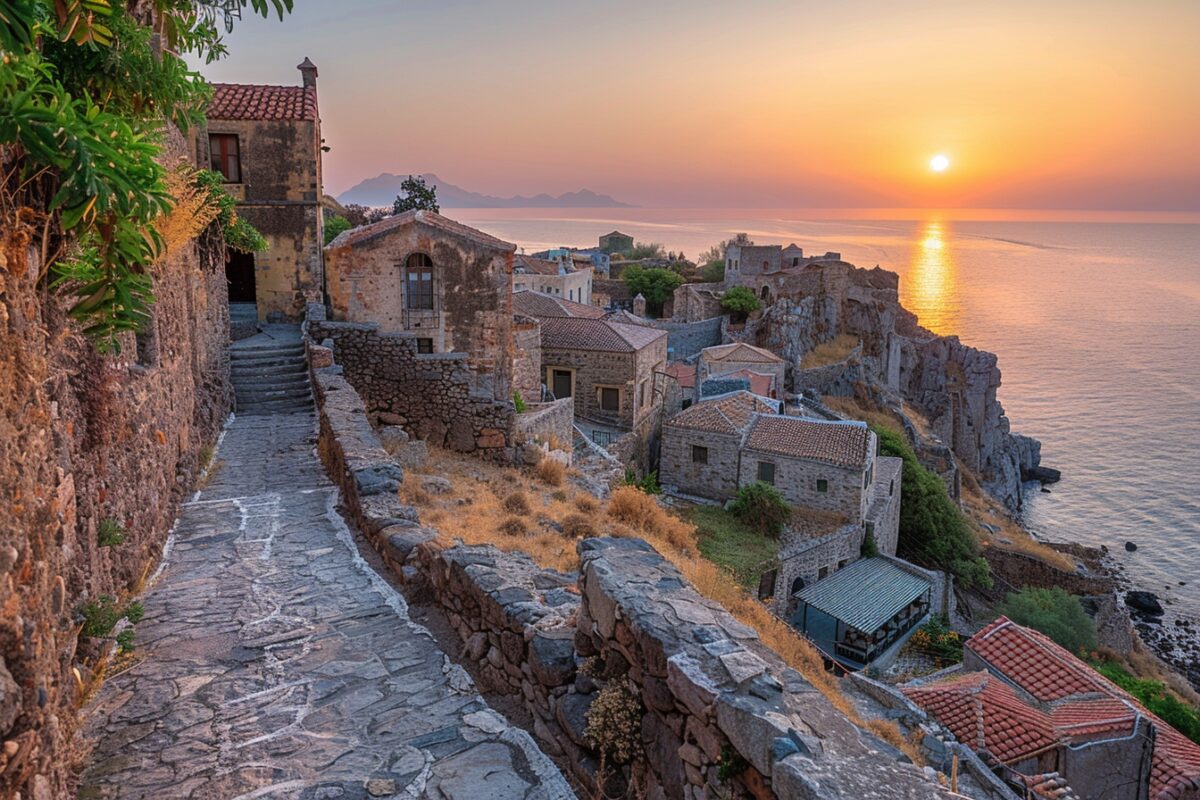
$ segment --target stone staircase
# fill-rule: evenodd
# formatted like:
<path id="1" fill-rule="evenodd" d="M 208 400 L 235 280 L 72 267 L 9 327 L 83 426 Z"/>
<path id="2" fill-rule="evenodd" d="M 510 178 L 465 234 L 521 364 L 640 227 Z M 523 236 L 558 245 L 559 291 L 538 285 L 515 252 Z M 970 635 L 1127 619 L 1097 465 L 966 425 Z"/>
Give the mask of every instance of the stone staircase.
<path id="1" fill-rule="evenodd" d="M 300 413 L 311 412 L 314 408 L 303 344 L 296 340 L 283 342 L 269 341 L 261 344 L 231 348 L 231 376 L 236 395 L 235 412 L 238 416 Z"/>

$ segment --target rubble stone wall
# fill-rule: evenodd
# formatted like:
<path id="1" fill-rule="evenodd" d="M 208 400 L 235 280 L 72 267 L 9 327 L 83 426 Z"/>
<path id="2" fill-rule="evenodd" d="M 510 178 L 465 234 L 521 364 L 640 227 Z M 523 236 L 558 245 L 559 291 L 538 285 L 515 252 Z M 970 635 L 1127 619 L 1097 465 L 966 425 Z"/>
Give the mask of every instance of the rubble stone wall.
<path id="1" fill-rule="evenodd" d="M 721 330 L 722 316 L 713 317 L 692 322 L 668 320 L 651 320 L 653 327 L 668 331 L 668 347 L 669 359 L 673 361 L 686 360 L 695 356 L 705 348 L 721 344 L 722 339 Z"/>
<path id="2" fill-rule="evenodd" d="M 228 359 L 228 309 L 222 250 L 204 259 L 194 243 L 184 244 L 152 269 L 156 301 L 148 328 L 138 337 L 123 333 L 120 355 L 99 355 L 66 316 L 66 303 L 38 286 L 39 254 L 26 247 L 28 231 L 0 229 L 0 492 L 4 521 L 0 531 L 0 797 L 44 798 L 73 796 L 71 778 L 78 695 L 75 666 L 87 682 L 98 659 L 114 645 L 110 637 L 80 637 L 78 613 L 82 605 L 108 595 L 123 603 L 154 569 L 182 499 L 190 492 L 200 472 L 201 452 L 214 444 L 231 405 Z M 96 533 L 105 519 L 121 526 L 123 539 L 102 546 Z M 183 141 L 172 142 L 176 157 L 182 153 Z"/>
<path id="3" fill-rule="evenodd" d="M 529 403 L 525 412 L 516 415 L 514 421 L 515 440 L 518 445 L 532 440 L 547 443 L 555 440 L 561 449 L 570 449 L 574 436 L 574 404 L 572 398 L 568 397 L 546 403 Z"/>
<path id="4" fill-rule="evenodd" d="M 375 325 L 324 321 L 309 319 L 308 334 L 316 341 L 332 340 L 335 362 L 342 367 L 345 377 L 365 402 L 368 412 L 375 421 L 401 426 L 413 437 L 460 452 L 476 452 L 500 460 L 511 460 L 513 456 L 513 419 L 515 411 L 511 402 L 494 400 L 488 392 L 478 392 L 466 353 L 417 354 L 416 335 L 408 333 L 380 333 Z"/>

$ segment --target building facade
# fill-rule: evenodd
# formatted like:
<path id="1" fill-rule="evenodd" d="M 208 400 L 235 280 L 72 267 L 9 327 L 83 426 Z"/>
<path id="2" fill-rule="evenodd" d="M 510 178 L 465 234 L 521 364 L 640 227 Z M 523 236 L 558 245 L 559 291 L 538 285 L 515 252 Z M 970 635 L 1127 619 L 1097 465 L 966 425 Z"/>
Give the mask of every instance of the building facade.
<path id="1" fill-rule="evenodd" d="M 600 250 L 610 255 L 615 254 L 619 254 L 626 255 L 632 252 L 634 247 L 634 237 L 615 230 L 607 234 L 600 236 L 598 240 L 598 246 Z"/>
<path id="2" fill-rule="evenodd" d="M 777 399 L 782 397 L 785 381 L 787 364 L 782 358 L 766 349 L 742 343 L 734 343 L 705 348 L 700 353 L 697 364 L 697 386 L 703 386 L 704 382 L 713 378 L 743 373 L 743 377 L 749 379 L 754 375 L 762 375 L 769 376 L 769 389 L 766 395 Z"/>
<path id="3" fill-rule="evenodd" d="M 501 400 L 511 399 L 513 319 L 510 285 L 515 246 L 430 211 L 413 210 L 341 233 L 325 250 L 329 305 L 332 320 L 375 324 L 380 332 L 412 336 L 418 354 L 465 353 L 479 393 Z"/>
<path id="4" fill-rule="evenodd" d="M 514 256 L 512 283 L 513 292 L 532 291 L 563 298 L 569 301 L 589 305 L 592 301 L 592 291 L 593 269 L 590 265 L 577 267 L 572 260 L 556 260 L 544 259 L 518 254 Z"/>
<path id="5" fill-rule="evenodd" d="M 299 86 L 214 84 L 214 97 L 207 113 L 207 128 L 198 129 L 194 142 L 197 162 L 223 175 L 227 189 L 238 201 L 237 212 L 265 236 L 269 249 L 257 254 L 230 253 L 226 268 L 230 301 L 235 309 L 252 307 L 257 320 L 294 321 L 302 319 L 306 303 L 323 301 L 322 136 L 317 100 L 317 68 L 306 58 L 298 67 L 303 77 Z"/>

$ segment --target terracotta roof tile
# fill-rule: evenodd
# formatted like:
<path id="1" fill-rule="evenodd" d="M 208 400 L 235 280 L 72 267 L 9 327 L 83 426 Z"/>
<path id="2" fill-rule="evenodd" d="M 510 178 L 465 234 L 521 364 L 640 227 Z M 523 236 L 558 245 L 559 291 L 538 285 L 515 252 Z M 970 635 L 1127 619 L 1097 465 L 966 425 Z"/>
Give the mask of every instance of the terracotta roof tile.
<path id="1" fill-rule="evenodd" d="M 215 83 L 213 97 L 205 116 L 211 120 L 318 120 L 317 91 L 313 87 Z"/>
<path id="2" fill-rule="evenodd" d="M 610 352 L 636 352 L 667 336 L 667 332 L 651 328 L 612 322 L 600 319 L 569 317 L 549 317 L 541 319 L 542 348 Z"/>
<path id="3" fill-rule="evenodd" d="M 559 275 L 561 270 L 559 262 L 543 259 L 535 258 L 522 254 L 516 254 L 514 257 L 514 272 L 521 271 L 527 274 L 550 275 Z"/>
<path id="4" fill-rule="evenodd" d="M 723 379 L 744 379 L 749 382 L 751 391 L 755 394 L 765 397 L 775 398 L 775 390 L 776 376 L 772 374 L 755 372 L 744 368 L 731 372 L 712 377 Z"/>
<path id="5" fill-rule="evenodd" d="M 707 361 L 724 361 L 770 363 L 775 364 L 783 362 L 782 358 L 766 349 L 742 343 L 734 343 L 706 348 L 702 351 L 701 357 Z"/>
<path id="6" fill-rule="evenodd" d="M 422 224 L 439 230 L 451 236 L 462 238 L 504 252 L 514 252 L 517 246 L 504 241 L 478 230 L 431 211 L 417 209 L 386 217 L 380 221 L 348 230 L 338 235 L 325 249 L 333 249 L 348 247 L 354 247 L 411 224 Z"/>
<path id="7" fill-rule="evenodd" d="M 605 317 L 606 312 L 601 308 L 558 298 L 544 293 L 526 290 L 513 293 L 513 304 L 514 312 L 541 319 L 554 318 L 575 318 L 598 319 Z"/>
<path id="8" fill-rule="evenodd" d="M 718 433 L 742 434 L 756 413 L 774 413 L 777 409 L 762 398 L 743 390 L 726 395 L 704 400 L 691 406 L 668 420 L 666 424 L 674 427 Z"/>
<path id="9" fill-rule="evenodd" d="M 856 468 L 865 466 L 869 458 L 870 430 L 864 423 L 820 421 L 801 418 L 772 415 L 756 417 L 745 444 L 747 449 L 797 458 L 824 462 L 838 466 Z"/>
<path id="10" fill-rule="evenodd" d="M 668 364 L 665 368 L 665 373 L 675 379 L 680 387 L 690 389 L 695 387 L 696 379 L 696 365 L 682 362 L 674 362 Z"/>

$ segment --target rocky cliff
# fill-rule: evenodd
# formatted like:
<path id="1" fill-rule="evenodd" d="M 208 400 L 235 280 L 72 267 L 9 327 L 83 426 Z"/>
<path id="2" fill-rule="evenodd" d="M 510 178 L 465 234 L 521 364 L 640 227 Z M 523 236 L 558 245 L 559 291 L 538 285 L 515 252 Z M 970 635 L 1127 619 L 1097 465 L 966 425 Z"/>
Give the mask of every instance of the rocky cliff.
<path id="1" fill-rule="evenodd" d="M 811 390 L 823 394 L 864 396 L 873 402 L 902 411 L 905 403 L 919 411 L 930 423 L 929 447 L 947 446 L 962 464 L 977 474 L 984 486 L 1014 512 L 1023 505 L 1022 476 L 1040 463 L 1040 445 L 1036 440 L 1013 433 L 996 393 L 1002 381 L 996 355 L 962 344 L 956 336 L 939 336 L 919 326 L 916 317 L 899 304 L 897 274 L 880 269 L 862 270 L 844 262 L 829 262 L 760 278 L 776 301 L 739 331 L 729 331 L 729 337 L 763 346 L 783 356 L 793 368 L 793 391 Z M 799 366 L 806 352 L 844 333 L 859 338 L 862 346 L 836 369 L 801 370 Z"/>

